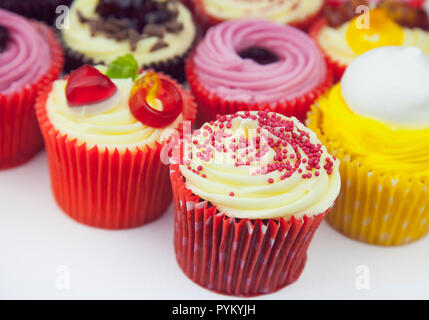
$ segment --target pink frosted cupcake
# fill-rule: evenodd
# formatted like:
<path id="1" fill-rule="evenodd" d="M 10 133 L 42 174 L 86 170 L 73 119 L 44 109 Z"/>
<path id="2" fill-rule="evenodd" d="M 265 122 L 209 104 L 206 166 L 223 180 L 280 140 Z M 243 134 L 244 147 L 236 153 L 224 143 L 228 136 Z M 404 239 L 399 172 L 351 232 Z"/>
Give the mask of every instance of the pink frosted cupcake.
<path id="1" fill-rule="evenodd" d="M 36 95 L 39 89 L 56 79 L 62 68 L 63 58 L 62 51 L 56 40 L 54 33 L 44 24 L 30 21 L 14 13 L 0 9 L 0 169 L 16 166 L 27 161 L 36 153 L 42 149 L 43 142 L 37 122 L 34 110 Z"/>
<path id="2" fill-rule="evenodd" d="M 239 111 L 268 109 L 289 116 L 294 116 L 303 121 L 309 108 L 318 96 L 324 92 L 332 85 L 332 77 L 322 53 L 313 41 L 304 33 L 296 28 L 267 21 L 245 19 L 227 21 L 210 29 L 187 61 L 186 72 L 190 86 L 200 107 L 199 114 L 199 123 L 214 120 L 217 114 L 229 114 Z"/>

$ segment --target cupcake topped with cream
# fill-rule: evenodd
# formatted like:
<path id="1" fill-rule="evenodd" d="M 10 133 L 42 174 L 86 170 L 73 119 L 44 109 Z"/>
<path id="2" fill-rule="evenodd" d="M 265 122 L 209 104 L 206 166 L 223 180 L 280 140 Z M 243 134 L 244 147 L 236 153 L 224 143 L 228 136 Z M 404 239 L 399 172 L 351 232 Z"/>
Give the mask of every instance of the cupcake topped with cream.
<path id="1" fill-rule="evenodd" d="M 294 23 L 302 21 L 308 17 L 316 14 L 322 8 L 323 0 L 291 0 L 287 1 L 281 0 L 198 0 L 208 14 L 220 20 L 234 19 L 247 17 L 248 18 L 262 18 L 282 23 Z"/>
<path id="2" fill-rule="evenodd" d="M 191 136 L 185 137 L 184 148 L 184 158 L 180 170 L 186 181 L 186 186 L 196 195 L 216 205 L 219 211 L 231 217 L 257 219 L 302 217 L 319 214 L 329 209 L 337 198 L 340 188 L 339 163 L 334 157 L 330 156 L 315 134 L 296 119 L 265 111 L 252 111 L 220 116 L 216 121 L 205 124 Z"/>
<path id="3" fill-rule="evenodd" d="M 62 29 L 62 36 L 66 46 L 77 53 L 84 55 L 86 59 L 91 59 L 95 64 L 102 63 L 109 64 L 119 56 L 132 53 L 138 62 L 140 67 L 157 62 L 166 61 L 177 56 L 182 56 L 192 47 L 196 33 L 196 29 L 191 14 L 187 8 L 178 1 L 168 0 L 127 1 L 117 0 L 75 0 L 72 4 L 69 15 L 65 23 L 70 27 Z"/>
<path id="4" fill-rule="evenodd" d="M 198 46 L 193 57 L 197 77 L 203 86 L 211 93 L 230 101 L 243 101 L 247 103 L 268 103 L 273 105 L 277 102 L 293 99 L 309 92 L 322 85 L 327 77 L 327 67 L 322 54 L 313 41 L 303 32 L 292 27 L 262 20 L 243 19 L 227 21 L 210 29 L 203 40 Z"/>
<path id="5" fill-rule="evenodd" d="M 322 132 L 330 137 L 330 142 L 334 145 L 340 140 L 345 149 L 340 151 L 349 155 L 354 159 L 363 159 L 372 166 L 395 172 L 405 172 L 418 175 L 428 175 L 429 145 L 429 57 L 416 47 L 406 47 L 394 46 L 378 48 L 363 54 L 350 65 L 344 75 L 340 84 L 333 88 L 329 95 L 320 101 L 320 109 L 324 116 L 320 120 L 320 127 Z"/>
<path id="6" fill-rule="evenodd" d="M 45 30 L 42 30 L 40 26 L 16 14 L 0 9 L 0 94 L 8 95 L 38 81 L 48 70 L 50 66 L 52 58 L 52 53 L 48 43 L 45 38 L 44 34 Z"/>
<path id="7" fill-rule="evenodd" d="M 128 149 L 134 151 L 138 149 L 143 150 L 147 147 L 152 147 L 167 136 L 163 134 L 166 129 L 178 127 L 180 122 L 187 118 L 183 115 L 190 112 L 187 107 L 192 101 L 191 96 L 183 91 L 177 83 L 166 77 L 152 72 L 138 73 L 137 61 L 130 55 L 117 58 L 109 67 L 101 66 L 94 67 L 85 65 L 74 71 L 64 80 L 55 81 L 46 103 L 46 113 L 50 123 L 63 135 L 67 135 L 68 139 L 77 139 L 79 144 L 85 143 L 88 148 L 95 146 L 101 149 L 118 150 L 122 152 Z"/>
<path id="8" fill-rule="evenodd" d="M 344 68 L 360 55 L 375 48 L 385 46 L 412 46 L 419 47 L 424 53 L 429 54 L 429 23 L 428 17 L 424 10 L 403 2 L 395 1 L 386 1 L 370 2 L 365 1 L 356 1 L 346 2 L 325 12 L 326 19 L 323 24 L 319 23 L 315 24 L 311 33 L 330 60 L 334 61 L 339 67 Z"/>

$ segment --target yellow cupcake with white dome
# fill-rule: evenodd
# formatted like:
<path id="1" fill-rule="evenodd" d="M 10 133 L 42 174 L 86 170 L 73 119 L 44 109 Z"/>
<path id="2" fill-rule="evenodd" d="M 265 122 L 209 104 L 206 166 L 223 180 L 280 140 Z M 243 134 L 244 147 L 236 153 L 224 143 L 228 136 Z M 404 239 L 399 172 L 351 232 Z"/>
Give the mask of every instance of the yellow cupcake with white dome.
<path id="1" fill-rule="evenodd" d="M 337 85 L 314 106 L 309 118 L 309 126 L 315 130 L 330 152 L 341 160 L 340 171 L 344 188 L 336 206 L 327 218 L 328 222 L 343 233 L 351 238 L 378 245 L 398 245 L 408 243 L 419 239 L 429 231 L 429 169 L 427 165 L 429 161 L 429 94 L 427 87 L 429 80 L 429 57 L 416 47 L 389 46 L 375 49 L 363 54 L 349 66 L 342 79 L 341 83 Z"/>

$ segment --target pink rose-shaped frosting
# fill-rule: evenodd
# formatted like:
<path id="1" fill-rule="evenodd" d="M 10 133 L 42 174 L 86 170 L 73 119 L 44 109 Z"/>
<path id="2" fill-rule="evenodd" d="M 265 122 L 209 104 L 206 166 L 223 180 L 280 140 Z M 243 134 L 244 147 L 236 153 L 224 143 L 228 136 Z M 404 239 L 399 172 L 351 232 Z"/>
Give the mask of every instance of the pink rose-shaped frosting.
<path id="1" fill-rule="evenodd" d="M 234 100 L 247 102 L 270 103 L 296 98 L 313 90 L 325 80 L 327 72 L 326 63 L 322 54 L 313 41 L 303 32 L 293 27 L 262 20 L 245 19 L 227 21 L 210 29 L 203 40 L 198 46 L 194 58 L 197 74 L 202 84 L 211 92 L 227 100 Z M 256 47 L 265 49 L 277 56 L 277 61 L 266 64 L 261 64 L 252 59 L 241 57 L 239 53 L 251 47 Z"/>
<path id="2" fill-rule="evenodd" d="M 0 25 L 4 27 L 8 30 L 10 40 L 9 40 L 5 49 L 0 54 L 0 93 L 7 95 L 35 82 L 48 70 L 51 59 L 51 51 L 42 34 L 39 32 L 37 24 L 29 21 L 16 14 L 0 9 Z"/>

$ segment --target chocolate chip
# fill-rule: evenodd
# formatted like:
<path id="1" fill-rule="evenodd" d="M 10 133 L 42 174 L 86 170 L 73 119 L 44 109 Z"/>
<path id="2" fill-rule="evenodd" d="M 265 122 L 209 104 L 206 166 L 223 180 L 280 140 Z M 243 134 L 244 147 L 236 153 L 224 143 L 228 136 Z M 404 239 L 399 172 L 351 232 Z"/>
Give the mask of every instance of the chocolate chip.
<path id="1" fill-rule="evenodd" d="M 118 41 L 123 41 L 128 40 L 132 51 L 136 50 L 138 42 L 144 38 L 155 37 L 163 40 L 165 32 L 176 34 L 182 31 L 184 27 L 177 19 L 179 12 L 177 6 L 178 1 L 174 0 L 161 1 L 147 0 L 99 0 L 96 10 L 97 17 L 93 18 L 87 18 L 78 10 L 78 17 L 81 23 L 85 23 L 89 25 L 91 35 L 104 34 L 106 38 Z M 160 40 L 150 50 L 155 51 L 168 46 L 168 44 Z"/>
<path id="2" fill-rule="evenodd" d="M 154 44 L 150 50 L 150 52 L 153 52 L 169 46 L 168 43 L 165 42 L 161 40 L 158 41 L 158 42 Z"/>
<path id="3" fill-rule="evenodd" d="M 77 14 L 78 18 L 81 24 L 82 23 L 87 23 L 88 21 L 88 20 L 79 9 L 77 12 Z"/>
<path id="4" fill-rule="evenodd" d="M 129 37 L 131 51 L 135 51 L 137 49 L 137 45 L 138 43 L 142 38 L 142 37 L 136 30 L 132 29 L 131 28 L 128 32 L 128 39 Z"/>
<path id="5" fill-rule="evenodd" d="M 150 36 L 154 36 L 159 38 L 163 38 L 164 34 L 164 28 L 161 26 L 154 24 L 150 24 L 146 25 L 143 31 L 143 34 Z"/>
<path id="6" fill-rule="evenodd" d="M 164 24 L 165 27 L 168 32 L 176 34 L 182 31 L 184 27 L 183 24 L 184 23 L 179 22 L 176 20 L 172 20 Z"/>

